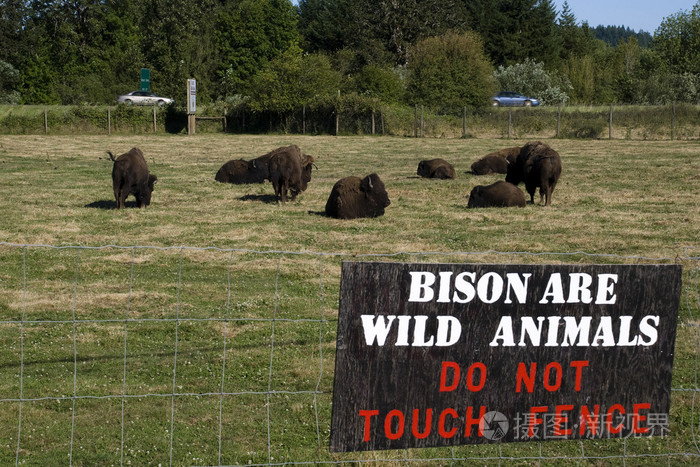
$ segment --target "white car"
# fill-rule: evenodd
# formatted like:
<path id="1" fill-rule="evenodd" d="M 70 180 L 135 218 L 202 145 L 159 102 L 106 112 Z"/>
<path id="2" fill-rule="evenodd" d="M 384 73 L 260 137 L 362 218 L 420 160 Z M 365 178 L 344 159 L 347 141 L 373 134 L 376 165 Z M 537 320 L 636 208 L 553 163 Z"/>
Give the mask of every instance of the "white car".
<path id="1" fill-rule="evenodd" d="M 135 105 L 156 105 L 161 106 L 173 104 L 174 100 L 170 98 L 158 96 L 155 93 L 146 91 L 134 91 L 127 94 L 118 96 L 117 101 L 118 104 Z"/>

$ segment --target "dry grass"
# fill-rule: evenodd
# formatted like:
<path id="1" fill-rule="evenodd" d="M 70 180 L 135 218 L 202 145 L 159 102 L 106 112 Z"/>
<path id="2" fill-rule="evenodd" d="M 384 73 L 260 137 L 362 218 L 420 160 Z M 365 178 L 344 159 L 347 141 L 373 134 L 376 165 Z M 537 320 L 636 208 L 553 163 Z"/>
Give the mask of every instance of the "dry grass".
<path id="1" fill-rule="evenodd" d="M 467 210 L 465 197 L 474 185 L 490 183 L 503 176 L 474 177 L 465 173 L 473 161 L 491 151 L 526 141 L 353 137 L 239 136 L 209 134 L 190 136 L 76 137 L 0 136 L 0 182 L 5 192 L 0 209 L 0 238 L 7 242 L 61 245 L 181 245 L 232 248 L 303 250 L 350 253 L 412 251 L 571 251 L 658 256 L 674 256 L 686 246 L 696 245 L 700 212 L 697 187 L 700 180 L 700 147 L 694 142 L 585 141 L 560 140 L 547 141 L 561 154 L 564 170 L 550 209 L 529 205 L 524 209 Z M 212 180 L 220 165 L 232 158 L 251 158 L 291 142 L 316 157 L 319 170 L 314 172 L 309 188 L 296 202 L 281 207 L 273 202 L 271 185 L 223 185 Z M 340 222 L 320 216 L 333 183 L 345 175 L 364 175 L 376 171 L 384 180 L 392 202 L 383 218 Z M 142 147 L 152 170 L 159 178 L 151 207 L 144 210 L 128 209 L 120 212 L 112 209 L 111 164 L 104 151 L 123 152 L 134 146 Z M 456 166 L 459 179 L 452 181 L 421 180 L 415 176 L 418 160 L 435 157 L 444 157 Z"/>
<path id="2" fill-rule="evenodd" d="M 473 161 L 490 152 L 526 141 L 353 137 L 244 136 L 206 134 L 191 136 L 0 136 L 0 243 L 128 247 L 95 249 L 0 248 L 0 368 L 0 395 L 10 399 L 19 397 L 19 361 L 23 361 L 24 398 L 50 399 L 23 404 L 20 461 L 45 465 L 66 463 L 70 430 L 75 430 L 74 465 L 108 465 L 121 463 L 121 431 L 124 427 L 124 462 L 135 464 L 210 465 L 218 462 L 218 397 L 175 397 L 175 447 L 170 457 L 171 398 L 142 396 L 172 393 L 175 337 L 178 332 L 177 393 L 205 394 L 223 390 L 243 395 L 223 399 L 222 463 L 236 464 L 276 462 L 355 461 L 359 455 L 335 456 L 327 452 L 340 260 L 370 253 L 397 254 L 381 261 L 606 262 L 620 259 L 576 253 L 642 256 L 668 262 L 698 252 L 700 144 L 692 142 L 660 142 L 548 140 L 563 158 L 563 173 L 550 208 L 530 204 L 524 208 L 468 210 L 466 196 L 474 185 L 491 183 L 504 176 L 474 177 L 466 173 Z M 251 158 L 292 142 L 318 158 L 309 188 L 294 204 L 276 205 L 270 184 L 236 186 L 214 182 L 214 174 L 229 158 Z M 342 176 L 378 173 L 385 183 L 392 203 L 382 218 L 341 221 L 321 216 L 332 185 Z M 149 208 L 112 209 L 111 164 L 105 150 L 121 153 L 139 145 L 159 180 Z M 672 437 L 643 443 L 585 442 L 586 456 L 693 452 L 694 403 L 689 392 L 673 392 Z M 409 456 L 420 458 L 454 456 L 485 458 L 547 456 L 581 456 L 579 443 L 546 443 L 503 446 L 468 446 L 455 451 L 415 450 Z M 697 347 L 696 328 L 679 327 L 673 388 L 694 388 Z M 0 464 L 15 463 L 19 404 L 8 402 L 0 414 Z M 419 160 L 441 157 L 455 164 L 459 178 L 445 181 L 418 179 L 416 170 Z M 75 374 L 78 395 L 112 396 L 128 392 L 123 428 L 120 399 L 79 400 L 75 419 L 70 416 Z M 695 291 L 687 289 L 681 323 L 694 323 L 698 312 Z M 127 248 L 140 245 L 156 247 L 216 247 L 233 251 Z M 56 321 L 24 325 L 24 357 L 20 357 L 20 319 Z M 399 453 L 367 453 L 362 459 L 394 459 Z M 266 408 L 271 407 L 271 438 L 267 438 Z M 314 407 L 318 408 L 321 448 L 317 439 Z M 224 337 L 227 341 L 225 377 L 222 369 Z M 293 393 L 266 396 L 267 388 Z M 308 251 L 339 256 L 293 254 Z M 516 252 L 562 254 L 535 256 Z"/>

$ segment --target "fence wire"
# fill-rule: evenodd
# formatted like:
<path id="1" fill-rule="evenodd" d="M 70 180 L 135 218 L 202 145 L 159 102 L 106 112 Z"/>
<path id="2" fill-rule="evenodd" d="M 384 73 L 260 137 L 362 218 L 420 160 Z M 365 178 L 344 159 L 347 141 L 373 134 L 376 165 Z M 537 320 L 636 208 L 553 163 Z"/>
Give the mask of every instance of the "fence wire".
<path id="1" fill-rule="evenodd" d="M 0 462 L 4 465 L 325 465 L 367 464 L 386 465 L 454 465 L 477 462 L 487 465 L 515 462 L 525 464 L 657 464 L 696 463 L 700 457 L 700 428 L 698 371 L 700 352 L 700 250 L 691 246 L 671 257 L 623 256 L 582 252 L 409 252 L 357 255 L 329 253 L 183 247 L 117 246 L 56 246 L 0 243 L 0 408 Z M 684 265 L 683 286 L 673 374 L 670 432 L 666 437 L 500 444 L 337 454 L 329 452 L 330 413 L 341 262 L 346 260 L 469 263 L 678 263 Z"/>

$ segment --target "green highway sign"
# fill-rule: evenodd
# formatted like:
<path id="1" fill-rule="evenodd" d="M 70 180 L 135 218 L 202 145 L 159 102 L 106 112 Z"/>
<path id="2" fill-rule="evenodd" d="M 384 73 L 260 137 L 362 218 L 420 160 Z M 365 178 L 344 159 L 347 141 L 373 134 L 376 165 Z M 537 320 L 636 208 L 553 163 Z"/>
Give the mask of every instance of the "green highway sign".
<path id="1" fill-rule="evenodd" d="M 141 68 L 140 81 L 140 91 L 150 92 L 150 69 L 145 68 Z"/>

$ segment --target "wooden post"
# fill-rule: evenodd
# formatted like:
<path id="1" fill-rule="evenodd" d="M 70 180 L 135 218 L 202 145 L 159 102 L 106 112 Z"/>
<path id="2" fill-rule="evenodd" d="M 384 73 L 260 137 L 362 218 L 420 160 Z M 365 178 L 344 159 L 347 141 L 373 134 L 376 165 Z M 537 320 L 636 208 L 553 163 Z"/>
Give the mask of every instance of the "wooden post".
<path id="1" fill-rule="evenodd" d="M 374 135 L 375 135 L 375 111 L 376 110 L 372 109 L 371 114 L 371 134 Z"/>
<path id="2" fill-rule="evenodd" d="M 676 115 L 675 106 L 675 102 L 676 101 L 672 102 L 672 110 L 671 129 L 671 140 L 675 140 L 675 123 Z"/>
<path id="3" fill-rule="evenodd" d="M 466 138 L 466 106 L 463 107 L 462 124 L 462 138 Z"/>
<path id="4" fill-rule="evenodd" d="M 48 121 L 47 110 L 45 107 L 44 112 L 44 122 L 45 134 L 48 134 Z"/>
<path id="5" fill-rule="evenodd" d="M 302 135 L 305 135 L 306 119 L 306 107 L 307 106 L 303 105 L 302 114 Z"/>
<path id="6" fill-rule="evenodd" d="M 421 105 L 420 127 L 420 137 L 423 137 L 424 135 L 424 105 Z"/>
<path id="7" fill-rule="evenodd" d="M 154 133 L 157 132 L 157 121 L 156 110 L 156 106 L 153 106 L 153 129 Z"/>
<path id="8" fill-rule="evenodd" d="M 510 109 L 508 109 L 508 130 L 507 134 L 508 139 L 511 139 L 511 135 L 512 119 L 512 110 Z"/>
<path id="9" fill-rule="evenodd" d="M 340 102 L 340 90 L 338 90 L 338 101 L 336 107 L 336 126 L 335 135 L 338 136 L 339 130 L 339 122 Z"/>
<path id="10" fill-rule="evenodd" d="M 612 139 L 612 130 L 613 112 L 613 104 L 610 105 L 609 120 L 609 139 Z"/>
<path id="11" fill-rule="evenodd" d="M 559 103 L 557 116 L 556 131 L 556 137 L 559 137 L 560 135 L 560 123 L 561 117 L 562 105 L 563 104 Z"/>
<path id="12" fill-rule="evenodd" d="M 108 135 L 111 135 L 111 109 L 112 108 L 108 107 L 107 112 L 107 117 L 108 131 Z"/>
<path id="13" fill-rule="evenodd" d="M 188 131 L 188 135 L 194 135 L 195 133 L 196 122 L 195 119 L 195 114 L 188 114 L 187 116 L 187 120 L 188 124 L 187 125 Z"/>
<path id="14" fill-rule="evenodd" d="M 418 104 L 415 104 L 414 115 L 414 137 L 418 138 Z"/>

